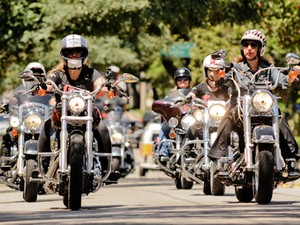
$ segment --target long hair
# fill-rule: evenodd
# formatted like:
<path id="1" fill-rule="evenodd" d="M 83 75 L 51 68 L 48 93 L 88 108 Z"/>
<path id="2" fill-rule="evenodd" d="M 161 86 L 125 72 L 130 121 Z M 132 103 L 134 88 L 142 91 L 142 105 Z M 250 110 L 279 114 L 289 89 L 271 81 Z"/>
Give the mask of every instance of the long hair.
<path id="1" fill-rule="evenodd" d="M 246 58 L 244 56 L 241 55 L 237 57 L 236 56 L 235 61 L 238 63 L 243 62 L 247 62 Z M 258 60 L 265 63 L 270 64 L 272 63 L 271 60 L 266 59 L 265 57 L 258 57 Z"/>
<path id="2" fill-rule="evenodd" d="M 48 73 L 51 73 L 56 71 L 60 71 L 65 72 L 65 65 L 63 62 L 56 65 L 56 66 L 51 69 Z"/>

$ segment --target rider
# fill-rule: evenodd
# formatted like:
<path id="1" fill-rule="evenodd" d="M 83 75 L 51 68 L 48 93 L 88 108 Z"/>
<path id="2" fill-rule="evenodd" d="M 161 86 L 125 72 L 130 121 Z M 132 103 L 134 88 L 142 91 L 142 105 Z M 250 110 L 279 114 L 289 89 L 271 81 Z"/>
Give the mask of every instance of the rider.
<path id="1" fill-rule="evenodd" d="M 51 104 L 50 99 L 51 101 L 52 96 L 48 95 L 42 96 L 44 97 L 38 96 L 33 96 L 29 93 L 24 95 L 24 91 L 25 92 L 31 89 L 34 84 L 38 84 L 35 82 L 37 81 L 29 80 L 24 81 L 23 79 L 23 84 L 22 84 L 16 88 L 13 95 L 9 100 L 9 102 L 6 108 L 5 112 L 8 113 L 8 107 L 14 105 L 19 105 L 23 103 L 26 101 L 34 102 L 35 101 L 41 102 L 42 101 L 46 104 Z M 12 128 L 11 126 L 7 128 L 6 133 L 2 138 L 1 151 L 1 156 L 5 156 L 7 157 L 11 156 L 10 151 L 11 151 L 11 147 L 15 144 L 17 144 L 18 138 L 17 133 L 13 132 L 13 126 Z M 28 71 L 30 70 L 32 71 L 34 76 L 40 81 L 38 82 L 43 82 L 45 78 L 45 74 L 46 74 L 44 66 L 41 63 L 37 62 L 30 62 L 26 67 L 24 71 Z M 1 166 L 6 166 L 5 162 Z"/>
<path id="2" fill-rule="evenodd" d="M 260 69 L 270 67 L 273 65 L 263 57 L 263 55 L 266 49 L 266 39 L 264 34 L 258 30 L 252 29 L 245 32 L 242 37 L 240 42 L 241 50 L 241 54 L 236 63 L 233 63 L 234 68 L 239 71 L 238 75 L 243 83 L 244 84 L 248 84 L 253 74 Z M 210 150 L 208 156 L 214 161 L 215 161 L 227 153 L 227 148 L 229 145 L 229 136 L 232 130 L 238 128 L 235 126 L 236 104 L 237 93 L 235 90 L 232 94 L 231 103 L 231 107 L 223 118 L 218 128 L 218 135 Z M 289 176 L 299 176 L 299 171 L 295 162 L 295 159 L 299 158 L 298 151 L 298 146 L 296 142 L 285 118 L 283 117 L 279 125 L 280 127 L 280 145 L 283 157 L 287 163 L 289 171 Z M 285 88 L 294 81 L 292 78 L 281 73 L 279 79 L 278 84 L 283 88 Z M 274 77 L 278 74 L 276 70 L 271 70 L 271 74 L 260 74 L 258 79 L 264 79 L 267 75 L 274 82 Z M 242 138 L 243 130 L 236 130 Z M 240 139 L 240 149 L 244 145 L 241 137 Z M 242 95 L 248 91 L 242 88 Z"/>
<path id="3" fill-rule="evenodd" d="M 171 90 L 171 92 L 165 97 L 171 97 L 175 94 L 171 94 L 174 93 L 178 94 L 177 92 L 173 92 L 179 89 L 190 89 L 191 82 L 192 76 L 191 78 L 191 73 L 189 69 L 184 67 L 185 68 L 180 68 L 176 70 L 174 77 L 174 82 L 175 80 L 176 87 Z M 159 140 L 161 141 L 169 138 L 170 128 L 167 122 L 163 121 L 159 135 Z M 158 150 L 160 161 L 162 157 L 169 157 L 168 143 L 163 142 L 160 146 L 160 149 Z"/>
<path id="4" fill-rule="evenodd" d="M 211 55 L 205 57 L 203 64 L 203 73 L 205 76 L 205 80 L 192 88 L 191 92 L 185 97 L 188 101 L 192 98 L 196 97 L 201 99 L 205 101 L 213 100 L 220 101 L 227 101 L 229 98 L 231 93 L 231 89 L 226 86 L 218 87 L 215 83 L 222 78 L 217 74 L 224 73 L 225 75 L 225 69 L 226 65 L 225 61 L 223 57 L 218 59 L 213 59 Z M 195 138 L 198 134 L 196 124 L 190 127 L 187 132 L 186 137 L 191 140 Z"/>
<path id="5" fill-rule="evenodd" d="M 86 89 L 92 91 L 104 82 L 106 81 L 104 74 L 86 65 L 88 54 L 88 49 L 87 40 L 81 36 L 76 34 L 70 34 L 62 39 L 62 47 L 60 52 L 63 62 L 57 65 L 57 66 L 47 73 L 46 78 L 52 81 L 61 88 L 65 85 L 71 85 L 82 89 Z M 105 124 L 101 121 L 97 129 L 93 130 L 94 136 L 98 142 L 98 149 L 103 152 L 107 153 L 111 153 L 111 143 L 108 129 Z M 41 131 L 39 138 L 39 152 L 47 152 L 51 151 L 50 146 L 50 137 L 53 133 L 54 129 L 49 118 L 45 123 Z M 108 179 L 112 181 L 115 181 L 120 178 L 120 174 L 117 172 L 112 172 Z M 108 168 L 108 161 L 102 156 L 100 160 L 103 169 Z M 54 87 L 48 86 L 48 90 L 52 90 Z M 45 162 L 44 168 L 47 169 L 47 163 Z M 57 102 L 59 102 L 60 98 L 57 98 Z"/>

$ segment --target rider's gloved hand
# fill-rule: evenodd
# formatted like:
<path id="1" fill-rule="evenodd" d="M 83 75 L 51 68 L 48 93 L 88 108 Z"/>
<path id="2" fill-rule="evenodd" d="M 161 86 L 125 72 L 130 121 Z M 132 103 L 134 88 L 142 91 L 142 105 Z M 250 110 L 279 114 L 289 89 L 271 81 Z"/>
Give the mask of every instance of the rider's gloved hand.
<path id="1" fill-rule="evenodd" d="M 9 110 L 9 104 L 7 103 L 5 103 L 1 105 L 0 108 L 0 113 L 7 113 Z"/>
<path id="2" fill-rule="evenodd" d="M 185 102 L 190 103 L 191 102 L 193 97 L 191 96 L 193 95 L 187 95 L 185 98 Z"/>
<path id="3" fill-rule="evenodd" d="M 41 83 L 37 86 L 39 86 L 39 88 L 46 90 L 47 90 L 47 86 L 46 83 Z"/>

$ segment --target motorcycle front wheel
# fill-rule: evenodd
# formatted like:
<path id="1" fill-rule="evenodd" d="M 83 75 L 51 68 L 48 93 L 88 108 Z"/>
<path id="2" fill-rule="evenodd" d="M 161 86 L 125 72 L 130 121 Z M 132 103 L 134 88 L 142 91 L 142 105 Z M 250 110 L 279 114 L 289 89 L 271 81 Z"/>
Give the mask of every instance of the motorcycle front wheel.
<path id="1" fill-rule="evenodd" d="M 26 164 L 24 180 L 24 184 L 23 199 L 27 202 L 36 202 L 38 193 L 38 189 L 39 185 L 37 182 L 30 182 L 31 175 L 33 178 L 37 178 L 38 177 L 38 173 L 33 173 L 36 167 L 36 161 L 33 159 L 28 159 L 27 161 L 26 159 Z"/>
<path id="2" fill-rule="evenodd" d="M 259 152 L 258 157 L 258 167 L 256 171 L 255 172 L 255 180 L 254 178 L 255 191 L 254 193 L 256 202 L 260 204 L 267 204 L 271 201 L 273 192 L 274 184 L 274 158 L 272 152 L 271 152 L 267 150 L 264 150 Z"/>
<path id="3" fill-rule="evenodd" d="M 77 210 L 81 208 L 82 186 L 82 179 L 83 175 L 82 172 L 83 161 L 84 143 L 83 136 L 79 134 L 72 134 L 70 137 L 69 153 L 68 157 L 68 161 L 70 170 L 69 172 L 68 189 L 67 193 L 64 197 L 64 204 L 65 204 L 67 208 L 69 208 L 73 210 Z"/>

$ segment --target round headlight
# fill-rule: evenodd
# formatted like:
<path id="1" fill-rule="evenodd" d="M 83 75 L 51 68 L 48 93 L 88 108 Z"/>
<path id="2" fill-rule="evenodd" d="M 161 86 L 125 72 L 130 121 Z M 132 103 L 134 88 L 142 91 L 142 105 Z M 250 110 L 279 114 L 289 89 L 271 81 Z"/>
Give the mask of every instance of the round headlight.
<path id="1" fill-rule="evenodd" d="M 10 121 L 10 125 L 13 127 L 18 127 L 20 123 L 19 119 L 17 119 L 19 118 L 15 116 L 11 116 L 9 120 Z"/>
<path id="2" fill-rule="evenodd" d="M 25 119 L 25 124 L 29 130 L 34 130 L 40 127 L 42 123 L 42 119 L 39 115 L 35 114 L 32 114 L 28 115 Z"/>
<path id="3" fill-rule="evenodd" d="M 201 122 L 204 120 L 204 115 L 203 110 L 195 110 L 193 113 L 193 115 L 196 120 L 196 121 Z"/>
<path id="4" fill-rule="evenodd" d="M 188 128 L 196 122 L 196 120 L 192 115 L 188 114 L 186 114 L 181 120 L 181 125 L 184 130 L 188 130 Z"/>
<path id="5" fill-rule="evenodd" d="M 179 123 L 178 119 L 174 117 L 171 117 L 168 122 L 168 123 L 171 128 L 175 128 Z"/>
<path id="6" fill-rule="evenodd" d="M 85 103 L 84 99 L 78 96 L 71 98 L 68 103 L 69 108 L 74 114 L 78 114 L 82 112 L 85 108 Z"/>
<path id="7" fill-rule="evenodd" d="M 211 106 L 208 110 L 209 116 L 211 120 L 216 122 L 220 121 L 225 114 L 226 111 L 224 105 L 220 104 L 215 104 Z"/>
<path id="8" fill-rule="evenodd" d="M 273 106 L 274 101 L 270 93 L 265 91 L 259 91 L 255 93 L 254 93 L 252 97 L 252 105 L 256 111 L 261 113 L 265 113 L 271 110 Z"/>
<path id="9" fill-rule="evenodd" d="M 122 134 L 118 132 L 114 132 L 111 137 L 112 137 L 112 141 L 115 142 L 121 142 L 123 137 L 123 135 Z"/>

